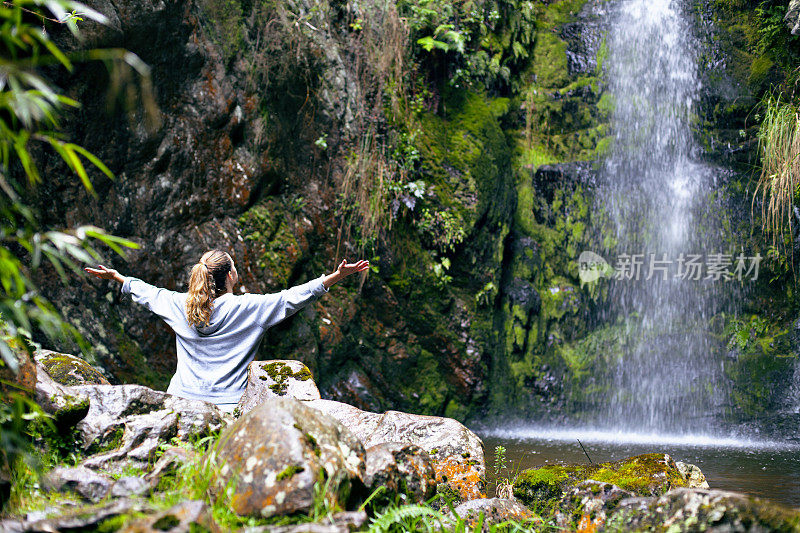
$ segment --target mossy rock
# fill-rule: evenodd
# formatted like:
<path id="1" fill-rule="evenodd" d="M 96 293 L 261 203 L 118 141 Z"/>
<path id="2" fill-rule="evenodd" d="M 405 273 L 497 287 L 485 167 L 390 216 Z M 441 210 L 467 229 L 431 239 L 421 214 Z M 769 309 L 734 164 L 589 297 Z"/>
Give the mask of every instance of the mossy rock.
<path id="1" fill-rule="evenodd" d="M 35 354 L 35 360 L 42 365 L 53 380 L 60 384 L 68 386 L 85 385 L 107 385 L 111 383 L 98 371 L 81 358 L 68 354 L 60 353 L 48 350 L 38 350 Z"/>
<path id="2" fill-rule="evenodd" d="M 640 496 L 659 496 L 673 488 L 688 487 L 689 483 L 678 469 L 675 462 L 669 455 L 655 453 L 636 456 L 616 462 L 585 465 L 552 465 L 524 471 L 514 484 L 514 496 L 528 505 L 553 505 L 572 487 L 589 479 L 611 484 Z"/>

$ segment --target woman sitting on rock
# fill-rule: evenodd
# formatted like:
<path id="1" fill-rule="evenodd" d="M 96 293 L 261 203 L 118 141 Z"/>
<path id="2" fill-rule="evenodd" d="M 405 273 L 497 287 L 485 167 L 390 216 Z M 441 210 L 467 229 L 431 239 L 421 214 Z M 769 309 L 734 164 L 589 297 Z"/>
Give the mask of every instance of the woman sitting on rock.
<path id="1" fill-rule="evenodd" d="M 136 278 L 121 276 L 118 271 L 100 265 L 96 268 L 85 268 L 88 273 L 100 279 L 112 279 L 122 283 L 122 294 L 131 294 L 133 300 L 160 316 L 176 332 L 177 350 L 177 369 L 166 392 L 180 397 L 210 402 L 229 412 L 235 408 L 246 387 L 248 365 L 253 360 L 259 344 L 266 330 L 285 319 L 315 300 L 341 279 L 369 268 L 369 262 L 364 260 L 349 264 L 343 260 L 335 272 L 275 294 L 250 294 L 234 295 L 233 290 L 238 280 L 238 275 L 231 255 L 219 250 L 212 250 L 205 253 L 191 271 L 188 293 L 181 293 L 156 287 Z"/>

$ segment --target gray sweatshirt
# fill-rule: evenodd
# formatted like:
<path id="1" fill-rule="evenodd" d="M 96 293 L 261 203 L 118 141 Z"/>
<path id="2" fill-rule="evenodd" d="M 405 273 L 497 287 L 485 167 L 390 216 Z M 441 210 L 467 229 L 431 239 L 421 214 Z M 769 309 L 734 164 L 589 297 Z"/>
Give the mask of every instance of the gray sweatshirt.
<path id="1" fill-rule="evenodd" d="M 137 278 L 126 278 L 121 290 L 123 294 L 130 294 L 133 300 L 161 317 L 175 331 L 177 344 L 177 369 L 166 392 L 184 398 L 202 400 L 217 404 L 237 403 L 246 388 L 248 367 L 266 330 L 290 316 L 328 291 L 323 284 L 322 277 L 272 295 L 250 294 L 237 295 L 226 293 L 216 298 L 209 326 L 189 326 L 185 310 L 186 294 L 155 287 Z"/>

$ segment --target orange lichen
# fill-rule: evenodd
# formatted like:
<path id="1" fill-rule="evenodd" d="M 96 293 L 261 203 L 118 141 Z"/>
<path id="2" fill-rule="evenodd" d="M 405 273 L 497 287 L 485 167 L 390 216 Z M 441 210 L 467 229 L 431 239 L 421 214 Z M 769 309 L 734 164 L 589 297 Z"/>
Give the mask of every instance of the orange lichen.
<path id="1" fill-rule="evenodd" d="M 460 493 L 461 497 L 466 500 L 486 497 L 484 490 L 485 482 L 483 478 L 471 462 L 462 460 L 452 456 L 439 461 L 434 461 L 434 467 L 437 483 L 446 483 Z"/>

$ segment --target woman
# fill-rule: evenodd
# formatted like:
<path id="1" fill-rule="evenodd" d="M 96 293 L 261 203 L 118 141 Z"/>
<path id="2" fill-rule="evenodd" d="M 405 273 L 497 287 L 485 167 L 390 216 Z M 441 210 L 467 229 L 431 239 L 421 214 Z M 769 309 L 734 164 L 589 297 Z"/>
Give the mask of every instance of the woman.
<path id="1" fill-rule="evenodd" d="M 131 295 L 133 300 L 160 316 L 176 332 L 177 352 L 177 368 L 168 388 L 168 393 L 184 398 L 208 401 L 229 412 L 234 409 L 246 387 L 248 365 L 253 359 L 265 331 L 315 300 L 343 278 L 369 268 L 369 262 L 361 260 L 350 265 L 343 260 L 335 272 L 275 294 L 250 294 L 234 295 L 233 290 L 238 280 L 238 275 L 231 255 L 219 250 L 212 250 L 205 253 L 191 271 L 188 293 L 181 293 L 155 287 L 136 278 L 121 276 L 118 271 L 100 265 L 96 268 L 85 268 L 86 272 L 100 279 L 112 279 L 122 284 L 121 293 Z"/>

